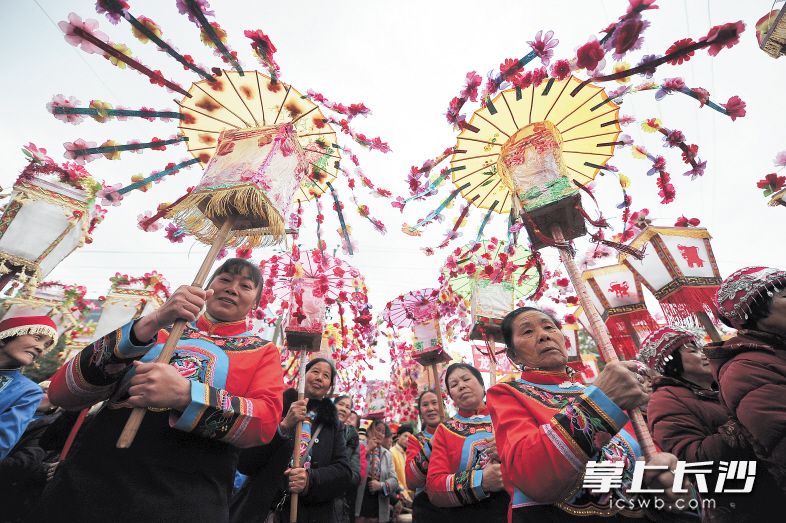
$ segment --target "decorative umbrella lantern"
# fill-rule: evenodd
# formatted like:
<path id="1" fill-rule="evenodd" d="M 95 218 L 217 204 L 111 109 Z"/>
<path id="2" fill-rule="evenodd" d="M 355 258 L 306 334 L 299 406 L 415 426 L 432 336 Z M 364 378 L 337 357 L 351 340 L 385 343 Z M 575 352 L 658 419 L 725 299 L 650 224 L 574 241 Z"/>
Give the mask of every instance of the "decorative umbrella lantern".
<path id="1" fill-rule="evenodd" d="M 540 288 L 541 276 L 537 260 L 527 248 L 492 238 L 488 241 L 474 242 L 455 250 L 447 259 L 441 275 L 442 282 L 461 297 L 470 301 L 472 324 L 468 339 L 482 341 L 483 345 L 473 344 L 474 351 L 479 351 L 483 361 L 487 359 L 492 385 L 496 383 L 497 357 L 505 352 L 501 326 L 503 318 L 514 309 L 515 304 L 533 295 Z"/>
<path id="2" fill-rule="evenodd" d="M 380 380 L 371 380 L 367 382 L 365 401 L 366 407 L 363 417 L 369 419 L 383 419 L 387 408 L 387 394 L 388 382 Z"/>
<path id="3" fill-rule="evenodd" d="M 437 364 L 451 361 L 451 356 L 445 351 L 440 324 L 441 315 L 440 306 L 441 293 L 439 289 L 427 288 L 409 292 L 396 298 L 387 304 L 382 314 L 382 320 L 392 328 L 410 328 L 413 333 L 413 343 L 412 358 L 422 366 L 430 368 L 433 378 L 436 392 L 440 399 L 440 413 L 444 420 L 444 407 L 438 373 Z"/>
<path id="4" fill-rule="evenodd" d="M 199 184 L 165 211 L 180 227 L 191 232 L 199 241 L 211 245 L 192 285 L 202 287 L 221 249 L 228 245 L 254 247 L 281 241 L 285 234 L 284 219 L 293 200 L 294 194 L 305 174 L 305 155 L 296 142 L 291 125 L 282 125 L 225 131 L 221 132 L 218 141 L 217 153 L 210 159 Z M 118 447 L 126 448 L 132 443 L 146 410 L 135 407 L 118 441 Z M 168 363 L 172 356 L 177 342 L 184 331 L 186 321 L 178 320 L 173 326 L 166 343 L 156 361 Z"/>
<path id="5" fill-rule="evenodd" d="M 21 293 L 14 297 L 3 300 L 0 304 L 0 319 L 5 319 L 23 316 L 49 316 L 57 326 L 58 337 L 62 335 L 73 328 L 79 325 L 84 310 L 79 304 L 83 302 L 86 291 L 85 287 L 65 285 L 57 282 L 43 282 L 33 289 L 28 287 Z"/>
<path id="6" fill-rule="evenodd" d="M 137 319 L 152 312 L 163 304 L 169 296 L 169 285 L 160 273 L 153 271 L 140 277 L 132 277 L 118 273 L 110 279 L 110 287 L 103 301 L 98 319 L 93 334 L 95 340 L 131 321 Z"/>
<path id="7" fill-rule="evenodd" d="M 585 270 L 582 274 L 582 279 L 587 282 L 591 290 L 590 297 L 595 307 L 600 313 L 611 336 L 612 342 L 621 359 L 634 359 L 640 347 L 641 336 L 656 329 L 657 323 L 646 308 L 641 283 L 625 264 L 614 265 Z"/>
<path id="8" fill-rule="evenodd" d="M 786 54 L 786 15 L 786 7 L 782 6 L 780 9 L 776 9 L 771 11 L 758 20 L 755 27 L 757 40 L 760 48 L 773 58 L 778 58 L 782 55 Z"/>
<path id="9" fill-rule="evenodd" d="M 323 333 L 325 329 L 325 317 L 327 306 L 324 293 L 319 292 L 317 282 L 312 278 L 293 278 L 291 290 L 291 309 L 285 325 L 285 333 L 287 346 L 290 351 L 316 352 L 320 350 Z M 305 364 L 300 363 L 305 369 Z"/>
<path id="10" fill-rule="evenodd" d="M 16 180 L 0 221 L 0 289 L 15 278 L 32 289 L 57 266 L 65 257 L 89 240 L 89 233 L 102 217 L 101 211 L 96 212 L 93 202 L 96 186 L 100 187 L 81 166 L 74 164 L 59 165 L 46 155 L 46 151 L 30 144 L 23 150 L 31 160 Z"/>
<path id="11" fill-rule="evenodd" d="M 645 250 L 645 255 L 641 260 L 631 257 L 625 252 L 620 252 L 619 261 L 630 269 L 637 279 L 657 298 L 668 321 L 674 323 L 683 323 L 695 318 L 713 340 L 720 342 L 721 338 L 707 311 L 714 313 L 713 297 L 722 281 L 710 243 L 711 236 L 706 229 L 690 227 L 658 227 L 648 226 L 629 243 L 632 248 Z"/>

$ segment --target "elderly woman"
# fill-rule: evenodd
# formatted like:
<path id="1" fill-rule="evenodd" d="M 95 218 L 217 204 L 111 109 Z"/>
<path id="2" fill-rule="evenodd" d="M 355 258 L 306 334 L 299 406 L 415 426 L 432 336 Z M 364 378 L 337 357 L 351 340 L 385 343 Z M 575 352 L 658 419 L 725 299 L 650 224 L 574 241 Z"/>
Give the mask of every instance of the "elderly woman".
<path id="1" fill-rule="evenodd" d="M 405 475 L 408 488 L 415 491 L 415 496 L 413 502 L 413 521 L 427 523 L 431 521 L 437 521 L 441 513 L 431 503 L 424 489 L 427 475 L 431 451 L 431 440 L 435 431 L 442 421 L 439 408 L 439 398 L 433 390 L 427 389 L 418 396 L 417 403 L 417 408 L 421 421 L 422 431 L 409 438 L 405 467 Z"/>
<path id="2" fill-rule="evenodd" d="M 503 321 L 502 330 L 510 359 L 523 369 L 519 379 L 498 384 L 489 390 L 489 406 L 494 425 L 505 485 L 512 498 L 509 521 L 580 521 L 585 517 L 605 516 L 605 521 L 625 520 L 628 515 L 640 518 L 642 514 L 621 513 L 614 500 L 626 497 L 626 489 L 631 485 L 634 463 L 642 453 L 636 440 L 628 430 L 623 429 L 629 419 L 623 410 L 640 406 L 646 399 L 642 377 L 636 372 L 637 366 L 634 362 L 608 363 L 592 386 L 585 387 L 574 379 L 567 365 L 567 353 L 559 322 L 537 308 L 521 307 L 508 314 Z M 609 494 L 593 493 L 581 487 L 588 461 L 623 461 L 623 485 Z M 673 482 L 672 472 L 660 470 L 645 472 L 645 483 L 670 487 Z M 675 456 L 660 454 L 647 465 L 665 465 L 671 470 L 676 464 Z"/>
<path id="3" fill-rule="evenodd" d="M 727 408 L 731 416 L 738 421 L 761 463 L 765 464 L 781 489 L 786 493 L 786 410 L 782 404 L 786 394 L 786 271 L 764 267 L 749 267 L 738 270 L 726 279 L 719 288 L 716 298 L 719 317 L 725 324 L 738 330 L 737 335 L 725 341 L 707 345 L 703 350 L 709 359 L 713 374 L 719 385 L 721 403 Z"/>
<path id="4" fill-rule="evenodd" d="M 653 381 L 653 392 L 649 401 L 648 422 L 654 441 L 661 449 L 672 453 L 682 460 L 689 462 L 732 460 L 752 460 L 756 459 L 739 428 L 720 401 L 708 360 L 701 351 L 699 338 L 691 332 L 680 328 L 662 327 L 649 335 L 642 344 L 640 354 L 650 367 L 662 375 Z M 758 475 L 755 495 L 712 494 L 716 506 L 708 509 L 713 521 L 747 521 L 767 519 L 768 499 L 764 492 L 767 488 Z M 714 478 L 708 483 L 716 484 Z"/>
<path id="5" fill-rule="evenodd" d="M 258 267 L 244 259 L 229 259 L 212 274 L 207 290 L 183 285 L 154 313 L 129 322 L 85 348 L 54 375 L 48 394 L 53 404 L 69 410 L 80 410 L 103 400 L 109 401 L 81 431 L 78 440 L 44 492 L 33 520 L 50 522 L 228 521 L 229 502 L 239 449 L 268 443 L 275 434 L 282 406 L 283 379 L 278 348 L 247 330 L 246 317 L 259 302 L 262 280 Z M 133 407 L 148 409 L 131 448 L 118 449 L 115 445 Z M 189 321 L 168 364 L 154 362 L 169 335 L 169 327 L 177 320 Z"/>
<path id="6" fill-rule="evenodd" d="M 336 513 L 336 500 L 342 497 L 351 482 L 351 473 L 346 454 L 345 435 L 335 407 L 329 397 L 335 382 L 336 371 L 332 362 L 323 358 L 315 358 L 306 365 L 304 392 L 305 399 L 297 400 L 298 395 L 296 389 L 286 389 L 283 399 L 287 412 L 279 424 L 276 435 L 269 445 L 244 451 L 241 455 L 238 470 L 250 477 L 232 504 L 232 523 L 262 523 L 271 511 L 274 521 L 289 521 L 291 493 L 299 494 L 298 523 L 338 523 L 341 514 Z M 288 468 L 296 441 L 300 447 L 301 461 L 299 468 Z M 298 422 L 302 422 L 301 434 L 295 434 Z"/>
<path id="7" fill-rule="evenodd" d="M 437 428 L 431 441 L 432 450 L 427 473 L 426 490 L 431 501 L 437 507 L 452 508 L 443 519 L 453 522 L 502 521 L 506 515 L 509 498 L 503 488 L 500 463 L 495 444 L 495 436 L 485 400 L 484 383 L 480 372 L 470 365 L 463 363 L 453 363 L 446 369 L 445 384 L 448 393 L 458 409 L 458 413 Z"/>

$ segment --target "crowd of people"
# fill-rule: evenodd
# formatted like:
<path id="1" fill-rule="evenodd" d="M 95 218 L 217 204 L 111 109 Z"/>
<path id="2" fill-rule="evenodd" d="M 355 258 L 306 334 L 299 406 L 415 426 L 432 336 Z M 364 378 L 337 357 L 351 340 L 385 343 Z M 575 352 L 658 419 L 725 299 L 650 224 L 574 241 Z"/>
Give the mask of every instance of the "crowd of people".
<path id="1" fill-rule="evenodd" d="M 55 342 L 58 330 L 49 317 L 23 317 L 0 321 L 0 520 L 43 522 L 289 522 L 312 523 L 566 521 L 775 521 L 786 487 L 786 411 L 778 398 L 786 397 L 786 272 L 760 266 L 738 270 L 723 282 L 714 305 L 719 319 L 738 332 L 728 339 L 704 346 L 694 331 L 672 326 L 662 327 L 643 340 L 638 361 L 608 362 L 591 385 L 584 384 L 570 366 L 559 319 L 533 306 L 511 311 L 501 324 L 508 357 L 522 372 L 487 389 L 480 371 L 467 363 L 453 363 L 446 369 L 443 387 L 457 412 L 443 420 L 440 396 L 433 390 L 422 391 L 417 399 L 418 425 L 403 423 L 394 431 L 382 418 L 363 423 L 350 396 L 334 394 L 338 372 L 330 359 L 314 358 L 306 365 L 303 400 L 295 389 L 285 389 L 277 347 L 246 330 L 246 317 L 258 301 L 263 286 L 258 267 L 242 259 L 230 259 L 216 270 L 205 289 L 182 286 L 156 312 L 124 325 L 85 348 L 45 382 L 37 385 L 20 373 Z M 628 412 L 642 410 L 657 449 L 642 468 L 643 450 Z M 133 407 L 146 408 L 146 415 L 130 449 L 115 446 Z M 176 319 L 189 322 L 168 365 L 155 362 Z M 604 463 L 617 476 L 605 476 L 605 489 L 590 484 Z M 712 487 L 743 479 L 743 490 L 712 491 Z M 710 469 L 704 475 L 685 473 L 692 463 Z"/>

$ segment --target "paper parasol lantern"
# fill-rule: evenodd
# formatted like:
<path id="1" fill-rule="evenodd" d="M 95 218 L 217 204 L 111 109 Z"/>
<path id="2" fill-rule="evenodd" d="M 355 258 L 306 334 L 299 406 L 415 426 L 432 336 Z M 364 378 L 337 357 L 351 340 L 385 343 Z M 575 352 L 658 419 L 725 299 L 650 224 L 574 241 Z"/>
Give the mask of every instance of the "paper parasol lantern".
<path id="1" fill-rule="evenodd" d="M 380 380 L 369 380 L 367 384 L 365 401 L 366 403 L 366 409 L 363 417 L 369 419 L 383 419 L 387 406 L 386 399 L 388 382 Z"/>
<path id="2" fill-rule="evenodd" d="M 516 303 L 533 295 L 539 289 L 541 278 L 537 261 L 529 250 L 524 247 L 492 238 L 488 241 L 474 242 L 455 250 L 447 259 L 442 271 L 441 279 L 453 292 L 470 301 L 470 311 L 473 324 L 468 338 L 475 340 L 487 340 L 500 343 L 504 342 L 500 327 L 502 319 L 514 308 Z"/>
<path id="3" fill-rule="evenodd" d="M 773 10 L 758 20 L 755 27 L 757 40 L 760 48 L 773 58 L 778 58 L 782 55 L 786 54 L 786 15 L 786 7 L 783 7 L 779 10 Z"/>
<path id="4" fill-rule="evenodd" d="M 307 163 L 306 154 L 299 144 L 295 130 L 290 123 L 263 127 L 222 131 L 219 137 L 216 153 L 210 160 L 199 184 L 186 196 L 169 208 L 167 213 L 179 225 L 192 233 L 203 243 L 212 243 L 228 216 L 234 216 L 235 220 L 225 244 L 236 246 L 245 243 L 249 248 L 279 241 L 285 236 L 285 223 L 295 194 L 304 176 Z"/>
<path id="5" fill-rule="evenodd" d="M 325 317 L 327 306 L 324 293 L 317 291 L 317 280 L 310 278 L 297 278 L 292 280 L 290 312 L 285 325 L 285 332 L 288 349 L 292 351 L 300 351 L 315 352 L 319 351 L 325 327 Z"/>
<path id="6" fill-rule="evenodd" d="M 712 337 L 715 330 L 707 315 L 707 311 L 714 311 L 713 297 L 722 281 L 710 243 L 711 236 L 706 229 L 689 227 L 657 227 L 649 226 L 630 242 L 630 246 L 644 251 L 645 255 L 640 261 L 624 252 L 620 253 L 619 260 L 631 270 L 637 279 L 646 286 L 659 302 L 668 322 L 681 323 L 696 317 Z"/>
<path id="7" fill-rule="evenodd" d="M 168 285 L 162 276 L 154 271 L 141 277 L 130 277 L 118 274 L 110 279 L 111 285 L 102 304 L 100 313 L 92 339 L 98 339 L 131 321 L 139 318 L 150 313 L 162 305 L 169 296 Z"/>
<path id="8" fill-rule="evenodd" d="M 36 283 L 45 277 L 68 255 L 83 244 L 88 235 L 91 208 L 89 191 L 46 179 L 43 175 L 35 174 L 38 167 L 31 163 L 32 174 L 19 178 L 15 184 L 0 221 L 0 275 L 12 272 L 18 273 L 23 281 L 30 279 L 28 285 L 34 287 Z"/>
<path id="9" fill-rule="evenodd" d="M 438 289 L 420 289 L 400 296 L 388 304 L 383 312 L 383 320 L 392 326 L 413 329 L 413 358 L 423 366 L 434 365 L 441 362 L 450 361 L 451 357 L 446 352 L 443 345 L 439 322 L 440 314 L 438 299 L 440 294 Z"/>
<path id="10" fill-rule="evenodd" d="M 0 319 L 6 319 L 23 316 L 49 316 L 57 326 L 58 337 L 62 335 L 67 331 L 78 325 L 81 318 L 81 311 L 72 309 L 74 305 L 73 300 L 67 297 L 68 289 L 61 285 L 47 285 L 48 282 L 44 282 L 37 288 L 25 291 L 14 297 L 3 300 L 0 304 Z"/>
<path id="11" fill-rule="evenodd" d="M 582 277 L 591 289 L 590 298 L 602 317 L 609 330 L 613 344 L 623 359 L 634 359 L 638 351 L 640 344 L 640 335 L 656 329 L 657 323 L 646 308 L 641 283 L 625 264 L 617 264 L 609 266 L 586 270 L 582 273 Z"/>

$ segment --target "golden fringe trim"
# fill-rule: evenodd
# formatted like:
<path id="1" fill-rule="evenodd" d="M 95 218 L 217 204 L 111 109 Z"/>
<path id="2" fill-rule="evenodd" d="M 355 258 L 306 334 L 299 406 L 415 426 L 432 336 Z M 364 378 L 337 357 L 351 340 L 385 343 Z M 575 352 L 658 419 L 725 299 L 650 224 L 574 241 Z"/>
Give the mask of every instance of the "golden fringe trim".
<path id="1" fill-rule="evenodd" d="M 169 210 L 167 216 L 181 227 L 187 230 L 204 243 L 211 244 L 218 233 L 220 223 L 233 215 L 241 224 L 239 229 L 234 229 L 227 242 L 227 246 L 236 247 L 243 245 L 252 248 L 279 243 L 285 236 L 286 228 L 284 219 L 262 190 L 250 183 L 219 189 L 194 192 Z M 243 228 L 243 220 L 259 226 Z"/>
<path id="2" fill-rule="evenodd" d="M 35 334 L 44 334 L 52 337 L 55 344 L 58 338 L 57 331 L 48 326 L 40 325 L 27 325 L 4 330 L 0 332 L 0 339 L 3 339 L 14 336 L 30 335 Z"/>

